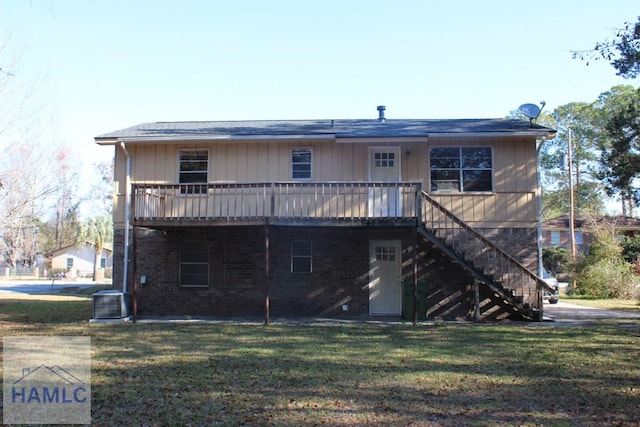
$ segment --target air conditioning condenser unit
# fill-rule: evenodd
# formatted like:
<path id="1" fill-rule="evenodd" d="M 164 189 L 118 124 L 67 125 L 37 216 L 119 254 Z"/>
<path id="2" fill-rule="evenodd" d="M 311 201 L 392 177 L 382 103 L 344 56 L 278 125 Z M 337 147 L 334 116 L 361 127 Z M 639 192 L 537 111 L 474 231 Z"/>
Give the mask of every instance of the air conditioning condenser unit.
<path id="1" fill-rule="evenodd" d="M 125 294 L 123 292 L 115 290 L 105 290 L 93 294 L 93 320 L 108 319 L 123 319 L 127 317 L 128 313 Z"/>

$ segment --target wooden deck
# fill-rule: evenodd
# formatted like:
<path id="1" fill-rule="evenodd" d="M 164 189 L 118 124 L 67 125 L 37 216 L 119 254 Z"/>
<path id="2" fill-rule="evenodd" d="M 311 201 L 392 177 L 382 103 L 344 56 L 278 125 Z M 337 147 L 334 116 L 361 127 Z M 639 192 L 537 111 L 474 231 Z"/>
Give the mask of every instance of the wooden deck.
<path id="1" fill-rule="evenodd" d="M 421 215 L 421 183 L 411 182 L 274 182 L 268 183 L 163 184 L 133 184 L 132 213 L 134 225 L 154 228 L 173 227 L 278 224 L 285 225 L 342 226 L 379 226 L 416 225 Z"/>

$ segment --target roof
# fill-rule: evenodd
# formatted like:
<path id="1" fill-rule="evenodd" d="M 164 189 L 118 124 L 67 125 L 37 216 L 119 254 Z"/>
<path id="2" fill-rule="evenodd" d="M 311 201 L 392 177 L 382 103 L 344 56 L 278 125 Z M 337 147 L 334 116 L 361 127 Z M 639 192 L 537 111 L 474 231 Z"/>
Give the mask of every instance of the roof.
<path id="1" fill-rule="evenodd" d="M 54 250 L 45 254 L 45 256 L 50 257 L 55 256 L 69 252 L 70 250 L 86 248 L 88 246 L 92 248 L 94 247 L 90 242 L 86 242 L 83 247 L 79 247 L 75 244 L 62 247 Z M 112 251 L 110 245 L 105 245 L 103 248 L 103 252 L 111 253 Z"/>
<path id="2" fill-rule="evenodd" d="M 620 229 L 640 229 L 640 219 L 627 216 L 603 216 L 601 217 L 587 219 L 579 218 L 574 218 L 574 227 L 581 228 L 586 225 L 607 226 L 613 226 Z M 555 229 L 560 230 L 565 230 L 569 228 L 569 215 L 565 215 L 559 217 L 547 220 L 542 223 L 542 228 L 549 230 Z"/>
<path id="3" fill-rule="evenodd" d="M 524 120 L 510 119 L 387 119 L 382 121 L 375 119 L 363 119 L 359 120 L 298 120 L 204 121 L 166 122 L 145 123 L 94 137 L 97 143 L 107 145 L 122 142 L 170 140 L 195 140 L 318 137 L 335 138 L 426 137 L 432 135 L 515 135 L 553 138 L 556 131 Z"/>

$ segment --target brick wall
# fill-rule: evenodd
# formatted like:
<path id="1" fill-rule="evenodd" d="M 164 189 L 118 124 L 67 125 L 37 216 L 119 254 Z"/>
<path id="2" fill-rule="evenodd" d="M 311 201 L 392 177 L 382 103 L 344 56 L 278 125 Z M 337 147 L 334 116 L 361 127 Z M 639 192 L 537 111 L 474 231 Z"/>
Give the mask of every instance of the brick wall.
<path id="1" fill-rule="evenodd" d="M 535 273 L 537 272 L 538 255 L 537 248 L 537 230 L 534 228 L 530 229 L 520 228 L 502 228 L 500 229 L 477 229 L 480 233 L 522 264 L 528 269 Z"/>
<path id="2" fill-rule="evenodd" d="M 137 274 L 147 276 L 147 283 L 139 291 L 138 314 L 169 315 L 243 316 L 264 317 L 265 293 L 265 244 L 264 227 L 238 227 L 167 231 L 137 229 Z M 412 229 L 399 227 L 379 228 L 354 228 L 280 227 L 274 226 L 269 228 L 270 246 L 270 311 L 272 317 L 288 316 L 366 317 L 369 311 L 369 240 L 400 240 L 402 245 L 403 284 L 412 297 L 413 265 Z M 471 319 L 473 314 L 472 279 L 464 270 L 426 242 L 418 238 L 418 278 L 421 301 L 426 305 L 429 318 L 440 317 L 447 319 Z M 187 288 L 178 286 L 180 243 L 190 241 L 207 241 L 209 245 L 210 286 L 201 288 Z M 505 230 L 481 230 L 484 234 L 534 270 L 537 258 L 535 230 Z M 292 240 L 309 240 L 313 242 L 313 273 L 291 273 L 291 244 Z M 122 287 L 124 232 L 116 229 L 114 257 L 114 288 Z M 348 304 L 348 311 L 342 311 L 342 304 Z M 132 263 L 129 268 L 130 278 L 133 272 Z"/>

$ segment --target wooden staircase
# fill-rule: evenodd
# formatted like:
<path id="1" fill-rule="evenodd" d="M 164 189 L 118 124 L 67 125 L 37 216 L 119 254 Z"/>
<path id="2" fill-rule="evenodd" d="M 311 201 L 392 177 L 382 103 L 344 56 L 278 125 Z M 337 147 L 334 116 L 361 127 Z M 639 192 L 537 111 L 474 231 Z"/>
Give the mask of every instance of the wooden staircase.
<path id="1" fill-rule="evenodd" d="M 477 281 L 490 289 L 494 296 L 510 307 L 515 314 L 525 320 L 540 321 L 542 316 L 542 295 L 545 290 L 553 291 L 544 281 L 512 257 L 452 213 L 423 191 L 421 207 L 421 223 L 418 228 L 418 234 L 461 266 Z"/>

